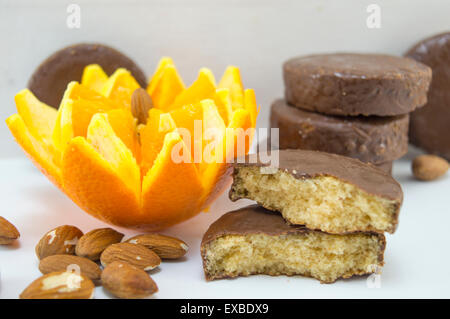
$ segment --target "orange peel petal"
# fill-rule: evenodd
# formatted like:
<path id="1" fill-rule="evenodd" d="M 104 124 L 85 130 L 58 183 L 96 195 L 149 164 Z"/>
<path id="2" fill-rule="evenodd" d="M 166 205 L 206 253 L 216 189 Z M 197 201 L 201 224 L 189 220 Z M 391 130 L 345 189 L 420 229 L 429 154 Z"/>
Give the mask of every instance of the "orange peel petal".
<path id="1" fill-rule="evenodd" d="M 182 162 L 177 163 L 172 160 L 172 153 L 175 157 L 180 151 L 185 154 L 189 152 L 180 135 L 175 132 L 169 132 L 165 138 L 163 148 L 157 157 L 153 166 L 143 179 L 142 192 L 143 215 L 141 221 L 145 228 L 154 230 L 164 228 L 188 219 L 198 213 L 199 199 L 203 192 L 202 186 L 198 172 L 194 164 Z"/>
<path id="2" fill-rule="evenodd" d="M 110 124 L 114 131 L 114 132 L 131 151 L 133 154 L 137 162 L 140 162 L 141 153 L 140 148 L 141 148 L 137 134 L 136 121 L 132 114 L 130 110 L 126 109 L 114 109 L 106 112 L 109 124 Z"/>
<path id="3" fill-rule="evenodd" d="M 56 165 L 57 161 L 54 151 L 51 145 L 49 145 L 38 139 L 32 134 L 19 114 L 15 114 L 6 119 L 6 123 L 18 143 L 39 170 L 51 180 L 58 188 L 62 189 L 61 169 Z"/>
<path id="4" fill-rule="evenodd" d="M 228 66 L 224 73 L 224 74 L 219 83 L 218 88 L 228 88 L 230 91 L 230 96 L 233 110 L 243 107 L 244 103 L 244 91 L 240 74 L 239 68 L 232 66 Z"/>
<path id="5" fill-rule="evenodd" d="M 214 77 L 212 73 L 209 69 L 204 68 L 199 71 L 198 77 L 196 80 L 190 87 L 180 93 L 172 104 L 167 110 L 173 110 L 183 106 L 184 105 L 197 103 L 205 99 L 210 99 L 214 98 L 215 91 L 216 89 Z"/>
<path id="6" fill-rule="evenodd" d="M 140 87 L 138 83 L 127 69 L 119 68 L 110 76 L 105 84 L 102 89 L 102 94 L 106 97 L 111 99 L 123 105 L 128 108 L 132 107 L 131 106 L 131 97 L 134 91 Z"/>
<path id="7" fill-rule="evenodd" d="M 30 90 L 24 89 L 15 95 L 15 101 L 17 110 L 28 129 L 35 137 L 44 139 L 50 143 L 53 128 L 56 122 L 57 115 L 57 111 L 53 108 L 39 101 Z"/>
<path id="8" fill-rule="evenodd" d="M 228 88 L 223 88 L 221 89 L 217 89 L 215 94 L 214 101 L 216 105 L 220 115 L 221 116 L 223 120 L 225 125 L 227 126 L 231 118 L 232 114 L 232 107 L 230 95 L 230 92 Z"/>
<path id="9" fill-rule="evenodd" d="M 250 113 L 251 119 L 251 123 L 252 127 L 256 127 L 256 121 L 260 108 L 257 106 L 255 93 L 253 89 L 246 89 L 244 93 L 244 108 Z"/>
<path id="10" fill-rule="evenodd" d="M 150 109 L 149 116 L 146 125 L 140 130 L 141 150 L 142 157 L 141 168 L 142 173 L 144 176 L 153 165 L 154 161 L 157 157 L 163 146 L 166 133 L 175 130 L 176 126 L 172 118 L 169 113 L 163 113 L 159 110 L 155 109 Z"/>
<path id="11" fill-rule="evenodd" d="M 95 91 L 100 93 L 101 92 L 103 87 L 106 83 L 108 79 L 107 75 L 101 67 L 100 65 L 96 64 L 93 64 L 86 66 L 83 71 L 81 82 L 82 85 L 87 87 Z"/>
<path id="12" fill-rule="evenodd" d="M 134 193 L 139 194 L 140 192 L 140 184 L 141 180 L 139 167 L 131 151 L 119 137 L 115 134 L 114 130 L 109 122 L 107 114 L 97 114 L 94 115 L 88 128 L 87 140 L 108 163 L 122 180 Z"/>
<path id="13" fill-rule="evenodd" d="M 139 200 L 137 195 L 134 190 L 129 188 L 108 162 L 95 149 L 84 137 L 75 137 L 69 143 L 63 155 L 62 164 L 62 176 L 64 183 L 64 189 L 71 199 L 76 203 L 84 210 L 97 218 L 113 224 L 128 227 L 134 226 L 133 220 L 137 218 L 140 213 Z"/>
<path id="14" fill-rule="evenodd" d="M 162 71 L 161 75 L 157 82 L 153 84 L 151 91 L 149 88 L 148 92 L 152 98 L 155 107 L 160 109 L 164 111 L 167 111 L 176 98 L 185 88 L 183 82 L 178 73 L 174 65 L 167 65 Z"/>
<path id="15" fill-rule="evenodd" d="M 166 66 L 171 65 L 175 65 L 173 61 L 170 57 L 165 57 L 161 58 L 154 73 L 150 79 L 149 78 L 149 83 L 147 87 L 147 92 L 151 95 L 154 90 L 156 85 L 160 79 L 164 70 Z"/>

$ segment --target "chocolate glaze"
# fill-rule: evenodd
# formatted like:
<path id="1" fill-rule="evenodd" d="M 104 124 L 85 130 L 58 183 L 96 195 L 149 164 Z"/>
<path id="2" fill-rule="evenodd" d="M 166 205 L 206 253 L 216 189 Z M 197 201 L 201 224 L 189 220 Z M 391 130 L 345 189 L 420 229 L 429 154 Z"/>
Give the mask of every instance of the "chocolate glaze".
<path id="1" fill-rule="evenodd" d="M 204 269 L 205 267 L 207 245 L 218 238 L 228 235 L 237 235 L 244 236 L 254 234 L 264 234 L 270 236 L 274 236 L 298 234 L 305 234 L 311 232 L 324 233 L 318 230 L 312 230 L 300 225 L 288 225 L 278 213 L 270 211 L 258 205 L 251 205 L 228 213 L 223 215 L 210 226 L 204 235 L 201 244 L 201 253 L 203 260 Z M 364 232 L 366 234 L 377 237 L 380 245 L 378 260 L 382 263 L 386 244 L 384 235 L 376 233 Z M 208 280 L 220 278 L 230 277 L 226 274 L 214 278 L 210 278 L 205 269 L 205 275 Z M 344 235 L 336 235 L 339 236 L 346 236 Z"/>
<path id="2" fill-rule="evenodd" d="M 290 106 L 282 98 L 272 103 L 270 122 L 271 128 L 279 128 L 279 149 L 300 149 L 315 150 L 338 154 L 359 159 L 364 162 L 369 162 L 377 164 L 383 163 L 397 159 L 404 155 L 408 149 L 408 130 L 409 114 L 390 117 L 340 117 L 320 114 L 315 112 L 306 111 Z"/>
<path id="3" fill-rule="evenodd" d="M 286 100 L 291 104 L 297 107 L 326 114 L 339 115 L 368 115 L 389 116 L 405 114 L 426 103 L 426 95 L 431 79 L 431 69 L 426 66 L 411 59 L 393 56 L 376 54 L 363 54 L 338 53 L 334 54 L 313 55 L 291 59 L 283 64 Z"/>
<path id="4" fill-rule="evenodd" d="M 99 64 L 109 76 L 118 68 L 123 67 L 130 71 L 137 81 L 142 87 L 146 87 L 146 78 L 142 70 L 129 58 L 120 52 L 110 47 L 100 44 L 85 44 L 83 43 L 70 46 L 57 51 L 40 64 L 31 77 L 28 84 L 28 88 L 34 93 L 39 100 L 53 107 L 58 108 L 64 92 L 69 82 L 74 81 L 80 81 L 83 73 L 84 67 L 90 64 Z"/>
<path id="5" fill-rule="evenodd" d="M 300 179 L 312 178 L 322 176 L 331 176 L 348 183 L 350 183 L 372 195 L 395 201 L 398 205 L 397 210 L 397 215 L 403 199 L 403 193 L 400 185 L 393 177 L 386 172 L 356 159 L 339 155 L 316 151 L 302 150 L 272 150 L 270 156 L 278 156 L 279 160 L 279 164 L 276 168 L 290 174 L 294 177 Z M 245 156 L 245 163 L 238 163 L 237 161 L 233 164 L 234 170 L 234 175 L 239 167 L 251 166 L 258 167 L 268 167 L 273 165 L 261 162 L 261 155 L 268 155 L 263 153 L 258 153 Z M 230 199 L 237 200 L 236 194 L 232 194 L 233 188 L 230 191 Z"/>
<path id="6" fill-rule="evenodd" d="M 389 162 L 388 162 L 376 164 L 368 163 L 392 175 L 393 162 L 391 161 Z"/>
<path id="7" fill-rule="evenodd" d="M 212 224 L 204 235 L 202 241 L 202 246 L 205 244 L 210 242 L 219 237 L 226 235 L 246 235 L 263 233 L 272 236 L 313 232 L 316 230 L 311 230 L 301 225 L 288 225 L 279 213 L 271 211 L 257 205 L 251 205 L 246 207 L 227 213 L 222 216 Z"/>
<path id="8" fill-rule="evenodd" d="M 428 102 L 424 107 L 415 111 L 411 115 L 410 128 L 409 135 L 411 143 L 431 153 L 439 155 L 450 161 L 450 32 L 446 32 L 426 39 L 418 43 L 407 52 L 406 56 L 410 57 L 431 67 L 433 73 L 431 85 L 428 94 Z"/>

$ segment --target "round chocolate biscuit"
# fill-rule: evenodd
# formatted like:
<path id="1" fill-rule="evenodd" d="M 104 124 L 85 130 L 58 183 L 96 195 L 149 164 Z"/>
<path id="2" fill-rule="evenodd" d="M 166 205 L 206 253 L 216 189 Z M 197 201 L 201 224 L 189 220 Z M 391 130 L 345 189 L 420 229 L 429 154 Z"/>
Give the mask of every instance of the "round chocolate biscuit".
<path id="1" fill-rule="evenodd" d="M 282 98 L 272 103 L 270 121 L 271 128 L 279 128 L 279 149 L 298 149 L 315 150 L 342 155 L 358 159 L 362 161 L 377 164 L 392 161 L 401 157 L 408 151 L 408 130 L 409 114 L 390 117 L 362 117 L 341 117 L 321 114 L 304 110 L 288 105 Z"/>
<path id="2" fill-rule="evenodd" d="M 426 39 L 418 43 L 407 52 L 406 56 L 410 57 L 427 65 L 432 68 L 432 80 L 428 95 L 428 103 L 423 107 L 411 113 L 409 136 L 411 143 L 431 153 L 439 155 L 450 161 L 450 32 L 446 32 Z"/>
<path id="3" fill-rule="evenodd" d="M 351 116 L 363 115 L 392 116 L 405 114 L 426 103 L 427 93 L 431 78 L 431 69 L 426 66 L 411 59 L 387 55 L 339 53 L 340 54 L 324 54 L 293 58 L 283 64 L 283 73 L 285 85 L 285 98 L 290 104 L 303 109 L 332 115 Z"/>
<path id="4" fill-rule="evenodd" d="M 43 62 L 39 66 L 32 75 L 27 86 L 36 96 L 41 101 L 53 107 L 58 108 L 63 95 L 68 83 L 72 81 L 81 81 L 82 74 L 85 67 L 90 64 L 99 64 L 109 76 L 117 69 L 122 67 L 130 71 L 137 81 L 142 87 L 146 87 L 146 78 L 143 72 L 132 60 L 122 53 L 110 47 L 100 44 L 87 44 L 83 43 L 70 46 L 62 49 L 54 53 Z"/>

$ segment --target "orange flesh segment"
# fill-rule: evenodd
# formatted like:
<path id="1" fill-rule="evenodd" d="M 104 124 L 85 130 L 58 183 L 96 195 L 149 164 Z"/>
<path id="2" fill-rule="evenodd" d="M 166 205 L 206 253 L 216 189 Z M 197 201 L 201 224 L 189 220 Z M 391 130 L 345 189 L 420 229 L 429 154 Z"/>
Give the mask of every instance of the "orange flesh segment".
<path id="1" fill-rule="evenodd" d="M 217 89 L 215 94 L 214 101 L 216 105 L 220 115 L 222 118 L 226 126 L 228 125 L 232 115 L 232 107 L 229 90 L 228 88 L 223 88 L 221 89 Z"/>
<path id="2" fill-rule="evenodd" d="M 98 114 L 94 115 L 88 128 L 87 136 L 87 140 L 105 160 L 126 186 L 136 194 L 140 194 L 140 170 L 134 157 L 130 150 L 115 133 L 108 120 L 107 114 Z"/>
<path id="3" fill-rule="evenodd" d="M 136 121 L 132 114 L 130 110 L 126 109 L 115 109 L 107 112 L 107 117 L 109 123 L 113 129 L 115 134 L 117 135 L 133 154 L 135 158 L 138 163 L 140 162 L 140 147 L 139 140 L 137 134 Z"/>
<path id="4" fill-rule="evenodd" d="M 144 218 L 152 223 L 148 226 L 154 229 L 158 229 L 170 226 L 195 215 L 198 211 L 199 199 L 203 191 L 199 175 L 195 166 L 193 163 L 175 163 L 172 159 L 172 153 L 177 154 L 180 152 L 189 152 L 180 135 L 174 131 L 166 135 L 163 147 L 156 159 L 153 166 L 144 178 L 142 187 L 143 191 L 142 196 Z"/>
<path id="5" fill-rule="evenodd" d="M 188 104 L 193 104 L 205 99 L 210 99 L 214 98 L 215 91 L 216 87 L 215 84 L 214 77 L 209 69 L 204 68 L 200 70 L 198 77 L 194 83 L 188 88 L 180 93 L 172 104 L 167 110 L 173 110 Z"/>
<path id="6" fill-rule="evenodd" d="M 258 106 L 257 106 L 255 94 L 253 89 L 246 89 L 244 95 L 245 99 L 244 100 L 244 108 L 249 112 L 251 119 L 251 123 L 252 127 L 256 127 L 256 121 L 259 110 Z"/>
<path id="7" fill-rule="evenodd" d="M 99 93 L 100 93 L 103 87 L 106 83 L 108 79 L 107 75 L 103 70 L 100 65 L 96 64 L 92 64 L 87 66 L 86 66 L 83 71 L 81 82 L 82 85 L 87 87 Z"/>
<path id="8" fill-rule="evenodd" d="M 244 103 L 244 91 L 241 79 L 240 72 L 238 68 L 234 66 L 228 66 L 224 73 L 223 77 L 219 83 L 218 88 L 228 88 L 230 91 L 230 96 L 233 110 L 243 107 Z"/>
<path id="9" fill-rule="evenodd" d="M 55 146 L 58 150 L 63 151 L 67 143 L 72 137 L 79 136 L 86 136 L 88 126 L 93 115 L 97 113 L 105 112 L 120 107 L 116 102 L 106 98 L 94 91 L 76 82 L 70 82 L 63 96 L 52 135 L 52 139 Z"/>
<path id="10" fill-rule="evenodd" d="M 147 123 L 140 131 L 141 148 L 142 156 L 141 168 L 142 176 L 144 176 L 153 165 L 154 161 L 163 147 L 165 135 L 176 128 L 175 124 L 169 113 L 163 113 L 159 110 L 155 109 L 151 109 L 148 118 Z"/>
<path id="11" fill-rule="evenodd" d="M 173 61 L 170 57 L 162 57 L 157 66 L 156 70 L 151 78 L 150 77 L 149 83 L 147 87 L 147 92 L 151 95 L 152 95 L 156 85 L 160 79 L 164 70 L 167 65 L 175 65 Z"/>
<path id="12" fill-rule="evenodd" d="M 117 102 L 104 96 L 100 93 L 93 90 L 75 81 L 69 83 L 65 92 L 61 103 L 68 99 L 75 100 L 73 101 L 80 100 L 84 100 L 95 103 L 99 108 L 107 110 L 111 109 L 120 108 L 126 107 Z"/>
<path id="13" fill-rule="evenodd" d="M 74 137 L 72 122 L 73 99 L 63 99 L 61 105 L 59 109 L 55 127 L 52 134 L 52 139 L 54 147 L 62 154 L 66 146 L 68 141 Z"/>
<path id="14" fill-rule="evenodd" d="M 58 187 L 62 189 L 61 169 L 57 165 L 58 161 L 55 157 L 53 147 L 38 139 L 32 134 L 19 114 L 15 114 L 6 119 L 6 123 L 18 143 L 28 156 L 44 175 L 45 175 Z"/>
<path id="15" fill-rule="evenodd" d="M 29 131 L 36 137 L 44 139 L 47 142 L 51 142 L 51 137 L 53 128 L 56 122 L 57 114 L 57 110 L 39 101 L 30 90 L 24 89 L 14 96 L 17 110 Z"/>
<path id="16" fill-rule="evenodd" d="M 202 138 L 201 134 L 195 134 L 196 126 L 201 130 L 202 128 L 203 115 L 203 111 L 202 107 L 200 103 L 185 105 L 177 109 L 170 112 L 171 116 L 173 119 L 176 125 L 178 133 L 181 135 L 186 145 L 190 150 L 191 155 L 194 156 L 197 149 L 202 150 Z"/>
<path id="17" fill-rule="evenodd" d="M 139 85 L 130 72 L 122 68 L 115 71 L 107 81 L 102 89 L 102 94 L 106 97 L 116 101 L 127 108 L 131 108 L 131 97 L 134 91 L 140 87 Z"/>
<path id="18" fill-rule="evenodd" d="M 183 92 L 185 88 L 183 82 L 178 73 L 174 65 L 167 65 L 162 72 L 160 77 L 153 86 L 152 90 L 148 90 L 148 92 L 152 98 L 155 107 L 160 109 L 164 111 L 167 111 L 178 95 Z"/>
<path id="19" fill-rule="evenodd" d="M 230 173 L 231 173 L 227 166 L 227 158 L 232 159 L 246 154 L 247 153 L 251 143 L 252 132 L 246 132 L 247 129 L 251 128 L 251 122 L 249 113 L 243 109 L 238 109 L 233 114 L 229 127 L 226 128 L 226 134 L 218 147 L 222 149 L 223 158 L 216 163 L 209 164 L 202 174 L 202 179 L 205 192 L 202 197 L 205 201 L 203 204 L 202 209 L 204 209 L 210 205 L 221 193 L 231 181 Z M 239 138 L 246 146 L 238 148 Z M 249 133 L 249 135 L 245 135 L 245 133 Z"/>
<path id="20" fill-rule="evenodd" d="M 223 157 L 222 149 L 219 147 L 222 143 L 225 136 L 225 125 L 217 110 L 216 106 L 212 100 L 204 100 L 200 102 L 203 112 L 203 130 L 202 145 L 203 143 L 202 152 L 202 163 L 200 163 L 199 170 L 201 174 L 209 164 L 222 161 Z"/>
<path id="21" fill-rule="evenodd" d="M 244 109 L 239 109 L 234 112 L 228 128 L 227 133 L 232 135 L 234 139 L 234 154 L 233 158 L 240 157 L 248 153 L 251 146 L 254 134 L 254 127 L 253 127 L 250 113 Z M 229 145 L 228 147 L 228 151 L 231 151 Z M 226 138 L 230 139 L 230 135 Z"/>
<path id="22" fill-rule="evenodd" d="M 113 167 L 92 145 L 88 143 L 84 137 L 75 137 L 69 143 L 63 155 L 62 166 L 62 175 L 64 182 L 64 187 L 67 194 L 83 209 L 92 215 L 107 222 L 124 226 L 135 226 L 134 222 L 140 213 L 140 209 L 138 197 L 135 191 L 125 184 L 125 183 Z"/>

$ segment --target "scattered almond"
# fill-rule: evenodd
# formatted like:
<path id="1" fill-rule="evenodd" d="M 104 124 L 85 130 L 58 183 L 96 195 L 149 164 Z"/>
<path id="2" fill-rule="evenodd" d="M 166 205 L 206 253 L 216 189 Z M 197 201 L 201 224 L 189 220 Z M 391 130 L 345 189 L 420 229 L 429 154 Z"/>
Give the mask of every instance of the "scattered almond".
<path id="1" fill-rule="evenodd" d="M 103 251 L 100 258 L 101 264 L 105 267 L 109 264 L 115 261 L 119 261 L 128 263 L 138 268 L 145 270 L 145 271 L 153 269 L 160 265 L 161 261 L 160 257 L 155 253 L 149 249 L 143 246 L 129 243 L 117 243 L 110 246 Z"/>
<path id="2" fill-rule="evenodd" d="M 95 286 L 89 278 L 81 274 L 77 274 L 73 272 L 60 271 L 58 272 L 53 272 L 45 275 L 32 282 L 20 295 L 20 299 L 89 299 L 93 298 Z"/>
<path id="3" fill-rule="evenodd" d="M 0 216 L 0 245 L 8 245 L 20 237 L 20 234 L 16 227 L 6 219 Z"/>
<path id="4" fill-rule="evenodd" d="M 137 88 L 133 93 L 131 99 L 131 110 L 133 115 L 137 120 L 139 124 L 146 124 L 148 116 L 149 110 L 153 107 L 153 103 L 151 98 L 145 89 L 141 88 Z"/>
<path id="5" fill-rule="evenodd" d="M 71 255 L 53 255 L 45 258 L 40 261 L 39 266 L 39 270 L 44 274 L 60 271 L 69 271 L 78 270 L 84 275 L 90 279 L 96 281 L 100 279 L 101 273 L 101 269 L 96 263 L 89 259 L 77 256 Z"/>
<path id="6" fill-rule="evenodd" d="M 425 181 L 429 181 L 434 180 L 442 176 L 447 172 L 448 168 L 448 162 L 444 159 L 438 156 L 432 155 L 420 155 L 413 160 L 412 165 L 412 170 L 414 175 L 417 179 Z"/>
<path id="7" fill-rule="evenodd" d="M 35 250 L 37 255 L 40 260 L 48 256 L 59 254 L 66 254 L 73 255 L 75 251 L 75 247 L 79 239 L 83 234 L 81 230 L 74 226 L 67 225 L 63 225 L 56 228 L 46 233 L 41 239 L 37 245 Z"/>
<path id="8" fill-rule="evenodd" d="M 131 238 L 125 241 L 129 243 L 142 245 L 153 251 L 162 259 L 175 259 L 180 258 L 184 256 L 188 250 L 188 245 L 181 240 L 173 237 L 157 234 L 141 234 L 143 235 L 138 235 Z"/>
<path id="9" fill-rule="evenodd" d="M 103 271 L 101 276 L 102 284 L 110 293 L 117 297 L 127 299 L 145 298 L 157 292 L 158 288 L 156 284 L 150 276 L 143 270 L 124 262 L 116 261 L 107 265 Z"/>
<path id="10" fill-rule="evenodd" d="M 124 235 L 118 232 L 111 228 L 102 228 L 93 230 L 87 233 L 81 237 L 76 246 L 76 255 L 90 259 L 94 261 L 99 260 L 102 252 L 109 246 L 116 243 L 119 243 L 122 239 Z"/>

